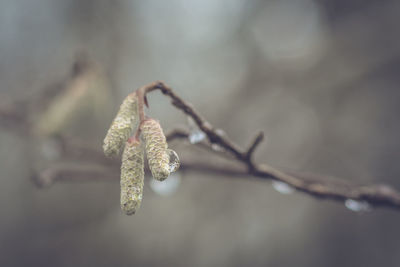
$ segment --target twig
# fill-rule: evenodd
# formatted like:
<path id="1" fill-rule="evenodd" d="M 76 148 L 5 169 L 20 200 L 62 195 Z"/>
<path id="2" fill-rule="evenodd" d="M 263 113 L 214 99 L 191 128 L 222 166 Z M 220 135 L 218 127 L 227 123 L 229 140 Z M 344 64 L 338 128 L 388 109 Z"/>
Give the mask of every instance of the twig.
<path id="1" fill-rule="evenodd" d="M 277 180 L 285 183 L 300 191 L 316 197 L 341 201 L 349 199 L 362 201 L 366 201 L 370 204 L 376 206 L 382 206 L 400 209 L 400 193 L 389 186 L 385 185 L 379 185 L 361 186 L 350 184 L 350 183 L 345 186 L 334 186 L 323 181 L 308 181 L 299 175 L 286 173 L 265 164 L 255 164 L 252 160 L 252 155 L 262 140 L 262 135 L 259 133 L 250 146 L 246 151 L 242 150 L 225 136 L 218 134 L 214 127 L 207 121 L 189 104 L 176 95 L 173 90 L 162 82 L 158 81 L 150 84 L 139 89 L 143 94 L 144 99 L 147 93 L 155 90 L 159 90 L 171 99 L 173 105 L 192 118 L 197 125 L 206 135 L 211 144 L 217 144 L 223 148 L 246 166 L 250 175 L 262 178 Z M 176 136 L 182 136 L 182 134 L 176 134 Z"/>
<path id="2" fill-rule="evenodd" d="M 185 139 L 189 137 L 189 135 L 186 130 L 180 129 L 174 129 L 167 133 L 166 132 L 166 136 L 167 142 L 170 142 L 175 139 Z"/>
<path id="3" fill-rule="evenodd" d="M 166 96 L 170 98 L 174 106 L 192 118 L 202 132 L 206 134 L 208 141 L 199 143 L 200 146 L 205 147 L 221 156 L 232 158 L 242 163 L 240 167 L 235 164 L 231 166 L 217 166 L 194 163 L 183 162 L 181 166 L 183 170 L 198 170 L 204 172 L 209 172 L 234 176 L 239 176 L 250 175 L 256 177 L 275 180 L 285 183 L 300 191 L 315 197 L 343 201 L 350 199 L 362 201 L 366 201 L 371 205 L 400 209 L 400 193 L 394 189 L 386 185 L 375 185 L 363 186 L 352 184 L 346 181 L 340 180 L 325 179 L 325 177 L 317 177 L 291 172 L 281 171 L 265 164 L 255 164 L 253 157 L 254 152 L 261 142 L 264 136 L 260 132 L 253 140 L 247 149 L 243 150 L 233 142 L 226 135 L 222 135 L 189 104 L 176 95 L 173 90 L 162 82 L 154 82 L 137 90 L 138 95 L 143 103 L 147 105 L 146 94 L 155 90 L 159 90 Z M 69 180 L 71 176 L 78 181 L 82 179 L 91 180 L 96 180 L 100 177 L 116 177 L 115 172 L 116 163 L 110 160 L 110 164 L 102 168 L 98 168 L 79 166 L 54 166 L 47 169 L 38 176 L 44 184 L 53 182 L 56 180 Z M 102 157 L 101 152 L 97 152 L 87 148 L 76 145 L 75 149 L 67 144 L 64 146 L 66 154 L 71 153 L 73 157 L 79 155 L 95 155 L 96 160 Z M 25 116 L 17 115 L 14 109 L 7 108 L 0 111 L 0 116 L 4 119 L 16 120 L 21 117 L 23 125 Z M 187 138 L 188 134 L 182 130 L 177 130 L 170 133 L 168 140 L 179 138 Z M 214 151 L 213 144 L 224 149 L 220 151 Z"/>
<path id="4" fill-rule="evenodd" d="M 251 158 L 254 152 L 258 146 L 263 140 L 264 139 L 264 135 L 263 132 L 259 132 L 255 137 L 253 141 L 251 143 L 245 155 L 245 158 L 249 161 L 253 160 Z"/>
<path id="5" fill-rule="evenodd" d="M 115 165 L 106 167 L 99 165 L 73 164 L 56 163 L 35 173 L 32 177 L 33 182 L 39 187 L 49 187 L 57 182 L 79 182 L 108 181 L 119 182 L 119 176 L 117 173 L 119 166 L 115 161 Z M 180 167 L 180 171 L 187 171 L 218 175 L 218 176 L 235 177 L 243 177 L 247 175 L 246 169 L 235 166 L 220 166 L 198 162 L 182 161 Z M 149 171 L 147 165 L 146 169 Z"/>
<path id="6" fill-rule="evenodd" d="M 74 181 L 79 182 L 88 181 L 109 180 L 109 178 L 114 178 L 111 180 L 117 180 L 118 176 L 115 171 L 115 168 L 109 168 L 98 165 L 71 164 L 57 163 L 37 173 L 34 172 L 32 179 L 37 186 L 42 187 L 47 187 L 51 185 L 57 181 L 67 181 L 69 182 Z"/>

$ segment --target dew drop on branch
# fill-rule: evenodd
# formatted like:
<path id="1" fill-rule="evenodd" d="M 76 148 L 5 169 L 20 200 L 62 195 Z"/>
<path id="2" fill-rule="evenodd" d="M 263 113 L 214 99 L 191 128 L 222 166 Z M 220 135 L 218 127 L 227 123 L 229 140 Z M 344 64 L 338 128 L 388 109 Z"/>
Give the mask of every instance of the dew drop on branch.
<path id="1" fill-rule="evenodd" d="M 200 142 L 204 140 L 206 136 L 205 133 L 198 129 L 194 129 L 196 130 L 191 131 L 188 138 L 189 138 L 189 142 L 192 144 L 195 144 Z"/>
<path id="2" fill-rule="evenodd" d="M 292 194 L 295 190 L 294 188 L 286 183 L 278 181 L 272 181 L 272 185 L 275 190 L 280 193 L 285 194 Z"/>
<path id="3" fill-rule="evenodd" d="M 180 165 L 180 161 L 178 156 L 176 152 L 175 151 L 171 149 L 167 149 L 167 153 L 169 154 L 169 169 L 170 173 L 175 172 L 179 169 Z"/>
<path id="4" fill-rule="evenodd" d="M 172 173 L 167 179 L 163 181 L 159 181 L 154 179 L 151 179 L 150 184 L 150 188 L 156 193 L 163 196 L 170 196 L 174 194 L 178 189 L 181 182 L 181 177 L 180 172 L 175 172 L 177 173 Z"/>
<path id="5" fill-rule="evenodd" d="M 198 143 L 202 141 L 206 138 L 206 134 L 200 129 L 192 118 L 188 116 L 187 118 L 189 129 L 189 134 L 188 138 L 190 143 L 193 144 L 194 144 Z"/>
<path id="6" fill-rule="evenodd" d="M 350 199 L 347 199 L 344 204 L 345 204 L 346 208 L 347 208 L 352 211 L 357 212 L 367 212 L 372 210 L 371 205 L 366 201 L 362 201 Z"/>
<path id="7" fill-rule="evenodd" d="M 211 144 L 212 151 L 213 150 L 218 152 L 222 152 L 226 150 L 221 146 L 218 144 L 215 143 Z"/>
<path id="8" fill-rule="evenodd" d="M 218 128 L 218 129 L 215 130 L 215 133 L 220 136 L 225 136 L 226 134 L 227 133 L 223 130 Z"/>

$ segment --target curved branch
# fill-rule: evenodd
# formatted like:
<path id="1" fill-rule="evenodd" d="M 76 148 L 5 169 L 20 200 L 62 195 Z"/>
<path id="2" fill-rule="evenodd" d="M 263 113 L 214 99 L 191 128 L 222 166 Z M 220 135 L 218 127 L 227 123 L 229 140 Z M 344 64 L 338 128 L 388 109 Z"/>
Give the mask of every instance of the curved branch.
<path id="1" fill-rule="evenodd" d="M 223 156 L 231 160 L 235 160 L 242 163 L 240 167 L 235 164 L 227 166 L 219 166 L 185 162 L 181 165 L 183 170 L 192 170 L 232 176 L 242 176 L 249 175 L 260 178 L 276 180 L 287 184 L 302 192 L 315 197 L 341 201 L 349 199 L 365 201 L 372 205 L 400 209 L 400 193 L 388 185 L 359 185 L 338 179 L 330 179 L 326 177 L 279 170 L 265 164 L 256 164 L 253 160 L 253 153 L 263 140 L 263 136 L 260 132 L 253 140 L 247 149 L 242 149 L 228 138 L 225 134 L 222 134 L 198 113 L 193 106 L 182 99 L 169 87 L 162 82 L 155 82 L 138 89 L 142 94 L 137 93 L 142 99 L 143 103 L 147 105 L 146 94 L 155 90 L 160 90 L 163 94 L 171 99 L 171 103 L 177 108 L 192 118 L 199 128 L 206 134 L 208 142 L 204 141 L 197 144 L 208 149 L 219 156 Z M 41 182 L 63 179 L 68 180 L 71 175 L 78 181 L 85 177 L 89 180 L 95 180 L 99 177 L 114 177 L 115 167 L 115 162 L 105 160 L 101 152 L 97 153 L 96 151 L 79 144 L 72 146 L 66 144 L 63 149 L 66 156 L 91 158 L 95 162 L 108 165 L 103 169 L 94 168 L 94 169 L 78 166 L 71 168 L 71 166 L 55 166 L 41 175 Z M 0 118 L 4 121 L 11 121 L 19 125 L 25 125 L 25 114 L 17 112 L 13 106 L 6 106 L 4 104 L 0 106 Z M 181 130 L 175 130 L 167 136 L 168 141 L 179 138 L 187 138 L 189 134 Z M 215 146 L 223 149 L 216 151 Z M 87 157 L 83 155 L 91 155 Z"/>
<path id="2" fill-rule="evenodd" d="M 284 172 L 265 164 L 255 164 L 252 160 L 252 155 L 262 140 L 262 134 L 258 134 L 250 146 L 247 150 L 243 150 L 224 135 L 219 134 L 218 131 L 195 110 L 192 105 L 186 102 L 182 99 L 168 86 L 162 82 L 157 81 L 138 89 L 143 92 L 143 97 L 146 98 L 146 94 L 155 90 L 160 90 L 163 94 L 171 99 L 171 103 L 177 108 L 192 118 L 197 125 L 206 135 L 210 143 L 218 145 L 223 148 L 226 152 L 232 154 L 236 159 L 247 167 L 247 173 L 256 177 L 271 179 L 286 183 L 299 191 L 303 192 L 315 197 L 343 201 L 350 199 L 355 200 L 366 201 L 370 204 L 376 206 L 382 206 L 400 209 L 400 193 L 389 186 L 385 185 L 377 185 L 361 186 L 343 182 L 339 183 L 328 182 L 323 179 L 316 180 L 300 174 Z M 173 137 L 184 137 L 183 132 L 175 132 Z"/>

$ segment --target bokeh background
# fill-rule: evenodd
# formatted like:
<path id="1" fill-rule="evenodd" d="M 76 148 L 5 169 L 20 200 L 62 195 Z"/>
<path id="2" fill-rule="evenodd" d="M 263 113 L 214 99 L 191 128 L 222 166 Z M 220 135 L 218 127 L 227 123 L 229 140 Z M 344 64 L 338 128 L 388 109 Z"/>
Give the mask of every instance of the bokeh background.
<path id="1" fill-rule="evenodd" d="M 366 0 L 358 1 L 298 0 L 294 1 L 192 0 L 107 1 L 103 0 L 1 0 L 0 5 L 0 94 L 2 103 L 23 97 L 33 99 L 44 88 L 66 79 L 77 54 L 83 51 L 101 68 L 110 85 L 110 93 L 101 111 L 84 116 L 65 131 L 72 137 L 99 148 L 108 126 L 122 99 L 135 88 L 156 80 L 163 80 L 183 98 L 189 101 L 215 126 L 222 129 L 239 145 L 245 146 L 258 130 L 264 130 L 266 140 L 256 153 L 257 161 L 296 171 L 306 171 L 335 176 L 361 183 L 388 183 L 399 189 L 400 127 L 398 115 L 400 111 L 400 37 L 399 26 L 400 2 L 395 0 L 379 1 Z M 125 216 L 119 209 L 119 187 L 117 179 L 93 181 L 56 183 L 48 188 L 38 188 L 31 180 L 33 169 L 43 161 L 50 165 L 58 156 L 56 143 L 52 138 L 31 139 L 16 133 L 6 125 L 0 125 L 0 262 L 2 266 L 400 266 L 400 217 L 398 211 L 379 209 L 358 213 L 346 209 L 343 203 L 318 200 L 300 193 L 281 194 L 273 189 L 270 182 L 246 177 L 222 177 L 200 172 L 178 172 L 164 188 L 146 181 L 142 207 L 135 216 Z M 149 95 L 151 115 L 159 119 L 166 130 L 176 127 L 189 127 L 186 118 L 158 93 Z M 207 152 L 184 142 L 170 144 L 185 158 L 213 160 Z"/>

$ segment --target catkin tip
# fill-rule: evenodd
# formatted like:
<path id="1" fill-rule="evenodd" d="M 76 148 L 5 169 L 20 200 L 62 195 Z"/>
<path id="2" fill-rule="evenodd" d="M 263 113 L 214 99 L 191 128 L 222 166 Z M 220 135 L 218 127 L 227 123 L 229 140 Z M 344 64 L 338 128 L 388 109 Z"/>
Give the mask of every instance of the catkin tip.
<path id="1" fill-rule="evenodd" d="M 134 215 L 139 208 L 140 206 L 140 202 L 131 200 L 127 202 L 122 205 L 121 206 L 122 211 L 127 215 Z"/>

